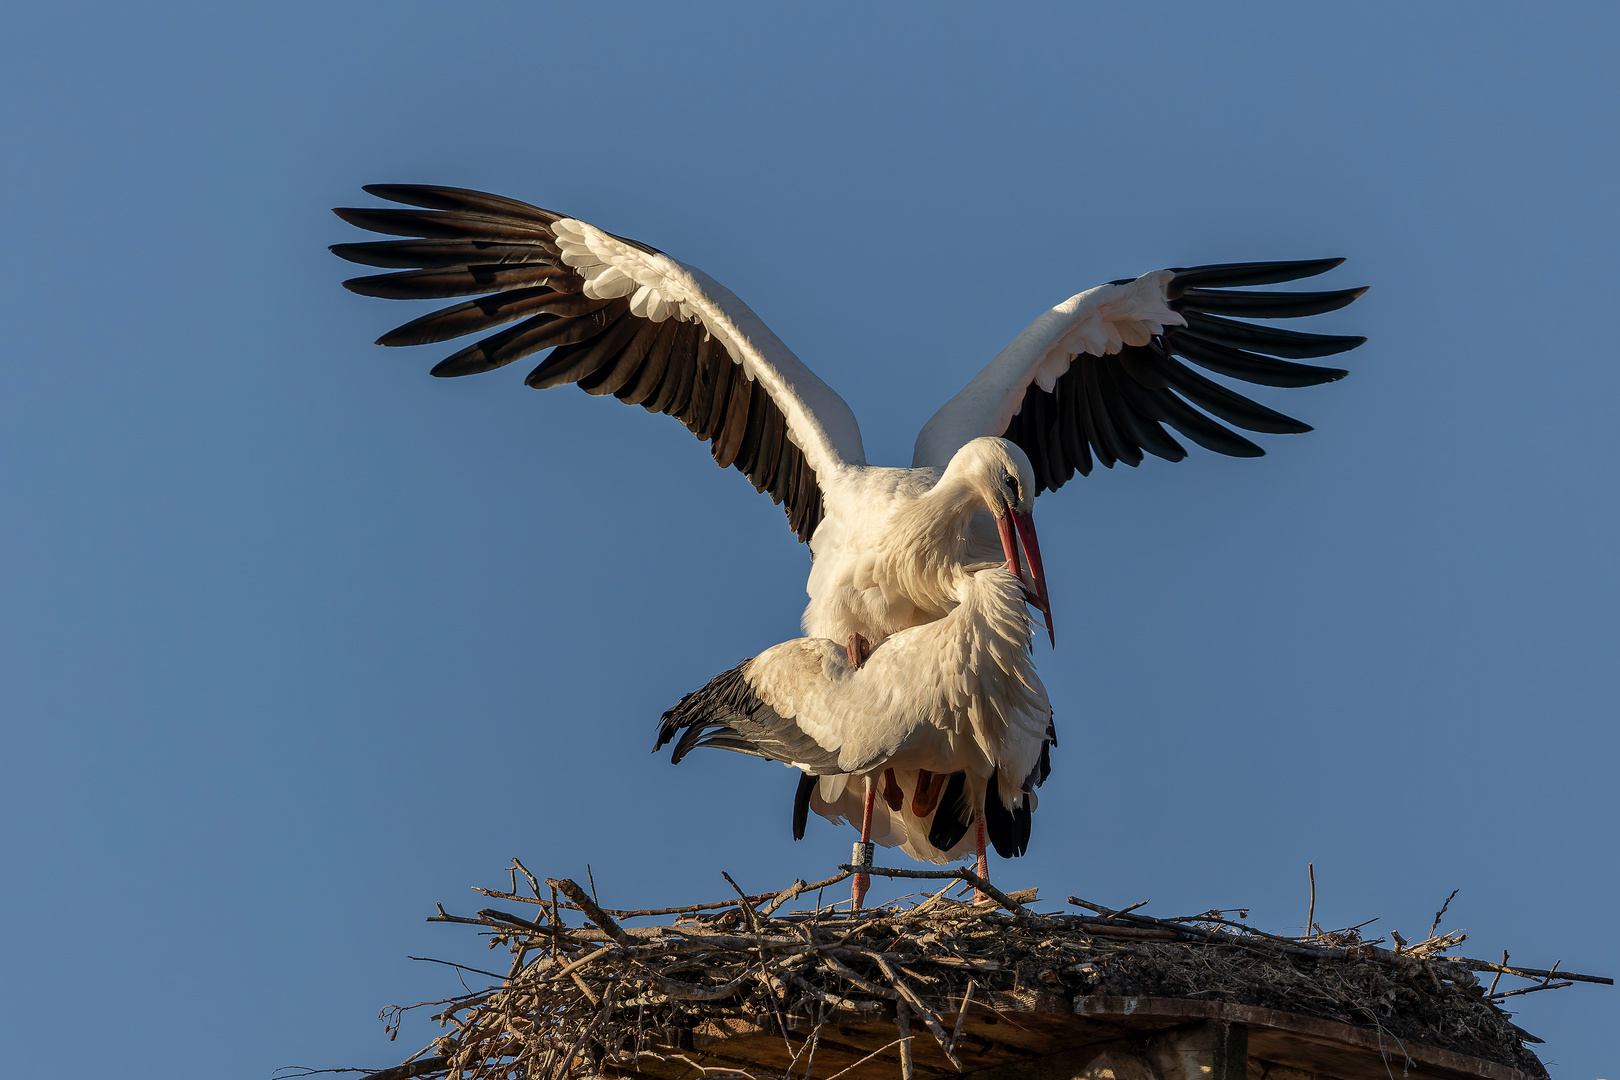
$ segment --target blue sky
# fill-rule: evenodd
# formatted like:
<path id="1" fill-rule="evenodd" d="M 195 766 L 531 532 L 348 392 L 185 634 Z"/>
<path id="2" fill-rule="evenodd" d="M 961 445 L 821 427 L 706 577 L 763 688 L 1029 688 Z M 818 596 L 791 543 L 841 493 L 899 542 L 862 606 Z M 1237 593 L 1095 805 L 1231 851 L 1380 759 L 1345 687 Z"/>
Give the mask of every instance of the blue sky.
<path id="1" fill-rule="evenodd" d="M 1368 335 L 1341 384 L 1258 396 L 1318 427 L 1310 435 L 1261 437 L 1270 456 L 1242 462 L 1206 453 L 1080 479 L 1037 507 L 1060 637 L 1036 653 L 1063 735 L 1026 859 L 995 866 L 1001 882 L 1169 913 L 1244 905 L 1274 929 L 1302 925 L 1314 861 L 1320 921 L 1421 933 L 1448 892 L 1469 954 L 1615 974 L 1616 804 L 1615 205 L 1616 12 L 1609 5 L 1111 6 L 608 7 L 583 13 L 526 5 L 59 5 L 10 11 L 0 55 L 4 356 L 0 369 L 0 711 L 9 751 L 0 801 L 0 1028 L 14 1072 L 260 1078 L 286 1063 L 384 1066 L 428 1036 L 421 1026 L 386 1044 L 376 1010 L 451 992 L 454 978 L 408 954 L 487 960 L 468 934 L 422 922 L 436 901 L 467 910 L 513 854 L 552 876 L 593 872 L 611 903 L 672 903 L 727 895 L 720 870 L 759 890 L 830 872 L 852 837 L 821 822 L 789 842 L 790 774 L 733 755 L 649 756 L 656 716 L 688 689 L 796 631 L 808 558 L 774 509 L 670 420 L 563 389 L 534 393 L 514 369 L 447 383 L 425 373 L 448 348 L 384 351 L 368 342 L 415 311 L 346 293 L 327 244 L 362 237 L 326 212 L 381 180 L 495 189 L 659 246 L 731 286 L 856 409 L 872 461 L 905 464 L 920 423 L 1037 313 L 1085 286 L 1167 265 L 1347 255 L 1323 286 L 1372 285 L 1365 298 L 1311 328 Z M 1514 999 L 1558 1080 L 1614 1076 L 1615 990 L 1583 987 Z"/>

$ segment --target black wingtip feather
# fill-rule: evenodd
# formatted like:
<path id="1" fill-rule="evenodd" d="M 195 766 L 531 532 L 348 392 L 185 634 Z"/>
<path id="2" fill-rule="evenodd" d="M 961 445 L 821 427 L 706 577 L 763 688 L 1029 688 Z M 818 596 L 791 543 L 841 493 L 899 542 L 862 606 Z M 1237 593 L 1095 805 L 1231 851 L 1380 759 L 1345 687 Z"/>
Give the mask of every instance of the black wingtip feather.
<path id="1" fill-rule="evenodd" d="M 508 215 L 463 211 L 442 211 L 421 209 L 367 208 L 344 208 L 334 208 L 334 213 L 348 223 L 367 230 L 384 234 L 426 239 L 477 240 L 504 242 L 551 242 L 554 238 L 548 227 L 539 221 L 512 217 Z"/>
<path id="2" fill-rule="evenodd" d="M 1177 393 L 1193 404 L 1220 419 L 1250 431 L 1278 434 L 1298 434 L 1312 431 L 1311 426 L 1292 417 L 1262 405 L 1196 373 L 1175 360 L 1167 357 L 1155 357 L 1160 370 Z"/>
<path id="3" fill-rule="evenodd" d="M 1342 379 L 1349 374 L 1348 370 L 1295 363 L 1264 356 L 1182 335 L 1173 328 L 1164 336 L 1166 347 L 1175 354 L 1211 371 L 1259 385 L 1293 388 L 1317 385 Z"/>
<path id="4" fill-rule="evenodd" d="M 1169 284 L 1168 290 L 1170 299 L 1180 298 L 1183 290 L 1192 287 L 1217 287 L 1248 286 L 1280 283 L 1321 274 L 1336 267 L 1346 261 L 1341 256 L 1327 259 L 1209 264 L 1200 266 L 1174 269 L 1175 276 Z"/>
<path id="5" fill-rule="evenodd" d="M 1367 286 L 1345 290 L 1318 292 L 1262 292 L 1191 288 L 1184 289 L 1180 298 L 1170 301 L 1170 306 L 1177 311 L 1189 310 L 1203 313 L 1251 318 L 1287 318 L 1306 317 L 1338 310 L 1353 302 L 1367 291 Z"/>
<path id="6" fill-rule="evenodd" d="M 549 241 L 534 238 L 511 241 L 492 241 L 434 238 L 407 239 L 331 244 L 329 250 L 340 258 L 363 265 L 406 270 L 415 269 L 442 269 L 474 264 L 524 264 L 556 262 L 554 247 Z"/>
<path id="7" fill-rule="evenodd" d="M 404 184 L 364 184 L 362 190 L 377 197 L 408 205 L 437 210 L 464 211 L 510 215 L 548 225 L 560 219 L 563 215 L 514 199 L 472 189 L 432 185 Z"/>
<path id="8" fill-rule="evenodd" d="M 1188 325 L 1171 329 L 1170 334 L 1286 358 L 1301 359 L 1328 356 L 1354 349 L 1367 341 L 1364 336 L 1348 335 L 1321 335 L 1261 326 L 1187 310 L 1183 314 Z"/>

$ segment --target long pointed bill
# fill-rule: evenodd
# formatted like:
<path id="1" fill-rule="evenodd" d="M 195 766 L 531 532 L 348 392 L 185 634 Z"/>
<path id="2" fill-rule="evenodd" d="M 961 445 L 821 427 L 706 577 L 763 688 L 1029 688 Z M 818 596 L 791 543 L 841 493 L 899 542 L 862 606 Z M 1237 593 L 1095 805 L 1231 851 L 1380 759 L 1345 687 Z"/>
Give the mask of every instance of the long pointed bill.
<path id="1" fill-rule="evenodd" d="M 1055 634 L 1053 620 L 1038 542 L 1032 516 L 1014 511 L 1008 515 L 1013 519 L 1017 533 L 1029 565 L 1031 578 L 1037 595 L 1036 605 L 1043 613 L 1050 642 L 1055 649 Z"/>
<path id="2" fill-rule="evenodd" d="M 1002 514 L 995 517 L 1009 572 L 1022 580 L 1022 567 L 1019 554 L 1019 547 L 1011 511 L 1004 501 Z"/>

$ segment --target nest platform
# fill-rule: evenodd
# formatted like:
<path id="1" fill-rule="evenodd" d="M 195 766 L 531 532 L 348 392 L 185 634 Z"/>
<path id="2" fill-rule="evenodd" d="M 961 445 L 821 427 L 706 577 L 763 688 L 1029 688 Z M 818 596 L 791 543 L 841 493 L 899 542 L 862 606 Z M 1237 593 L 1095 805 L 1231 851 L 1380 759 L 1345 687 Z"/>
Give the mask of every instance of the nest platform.
<path id="1" fill-rule="evenodd" d="M 613 910 L 571 879 L 538 879 L 514 860 L 510 890 L 478 890 L 506 904 L 459 917 L 440 907 L 433 920 L 472 925 L 512 958 L 507 976 L 456 964 L 500 983 L 441 1001 L 384 1010 L 392 1035 L 410 1009 L 430 1008 L 447 1032 L 401 1065 L 372 1074 L 373 1080 L 428 1078 L 538 1080 L 596 1077 L 900 1080 L 966 1075 L 985 1080 L 1466 1080 L 1544 1080 L 1547 1073 L 1500 1002 L 1515 995 L 1606 978 L 1499 964 L 1452 955 L 1465 933 L 1432 934 L 1424 941 L 1387 948 L 1349 928 L 1289 939 L 1248 926 L 1239 910 L 1161 919 L 1068 897 L 1071 910 L 1044 910 L 1033 889 L 1006 895 L 967 871 L 872 870 L 873 875 L 925 879 L 939 889 L 859 911 L 819 901 L 823 890 L 846 882 L 851 872 L 779 891 L 677 908 Z M 978 903 L 948 895 L 969 885 L 988 895 Z"/>

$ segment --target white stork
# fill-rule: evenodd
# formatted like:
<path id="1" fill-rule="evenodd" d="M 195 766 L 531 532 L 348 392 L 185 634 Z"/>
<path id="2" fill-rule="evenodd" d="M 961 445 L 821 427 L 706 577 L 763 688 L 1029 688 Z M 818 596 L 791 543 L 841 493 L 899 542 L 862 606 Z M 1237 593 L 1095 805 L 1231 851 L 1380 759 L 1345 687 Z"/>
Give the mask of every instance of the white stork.
<path id="1" fill-rule="evenodd" d="M 835 821 L 861 821 L 863 834 L 854 863 L 870 865 L 869 839 L 902 849 L 915 858 L 942 862 L 975 850 L 979 875 L 987 878 L 986 839 L 1006 858 L 1023 854 L 1029 840 L 1035 788 L 1050 774 L 1049 749 L 1056 739 L 1050 703 L 1031 661 L 1027 594 L 1014 566 L 953 569 L 952 611 L 936 621 L 898 631 L 865 656 L 829 639 L 802 638 L 774 646 L 684 697 L 663 715 L 655 750 L 681 734 L 671 757 L 676 764 L 694 747 L 712 746 L 779 761 L 803 772 L 794 810 L 794 838 L 801 838 L 809 808 Z M 867 875 L 855 875 L 853 901 L 859 908 L 866 890 Z M 880 785 L 884 802 L 874 806 Z"/>
<path id="2" fill-rule="evenodd" d="M 363 295 L 404 299 L 484 295 L 408 322 L 378 339 L 387 347 L 439 342 L 516 322 L 450 355 L 431 370 L 441 378 L 486 372 L 547 349 L 553 350 L 525 379 L 535 389 L 574 383 L 585 391 L 674 416 L 710 446 L 717 465 L 736 468 L 786 510 L 789 525 L 814 554 L 802 627 L 813 637 L 845 641 L 858 634 L 875 646 L 891 633 L 947 614 L 955 568 L 1007 555 L 1014 525 L 1023 538 L 1035 592 L 1051 633 L 1051 614 L 1030 514 L 1036 494 L 1118 461 L 1135 467 L 1146 452 L 1173 461 L 1187 456 L 1163 424 L 1209 449 L 1233 456 L 1260 456 L 1263 449 L 1212 418 L 1259 432 L 1304 432 L 1310 426 L 1249 400 L 1189 369 L 1178 357 L 1220 374 L 1264 385 L 1303 386 L 1337 380 L 1347 372 L 1288 361 L 1343 352 L 1366 340 L 1271 329 L 1223 317 L 1281 318 L 1329 312 L 1352 302 L 1364 289 L 1303 293 L 1225 291 L 1211 286 L 1277 283 L 1322 273 L 1342 259 L 1219 265 L 1153 272 L 1082 291 L 1039 317 L 929 420 L 916 440 L 911 469 L 869 465 L 850 406 L 803 364 L 739 298 L 703 273 L 648 246 L 510 198 L 461 189 L 415 185 L 369 185 L 368 193 L 419 209 L 339 208 L 334 212 L 352 225 L 405 239 L 333 245 L 342 259 L 401 271 L 350 279 L 344 286 Z M 1023 475 L 1005 443 L 978 440 L 1000 436 L 1028 455 Z"/>
<path id="3" fill-rule="evenodd" d="M 1021 539 L 1034 597 L 1052 636 L 1052 616 L 1031 515 L 1035 496 L 1101 464 L 1139 464 L 1145 453 L 1176 461 L 1187 455 L 1163 424 L 1216 453 L 1259 457 L 1261 448 L 1218 421 L 1256 432 L 1292 433 L 1311 429 L 1194 372 L 1183 360 L 1218 374 L 1263 385 L 1302 386 L 1337 380 L 1346 371 L 1292 362 L 1350 350 L 1366 339 L 1277 330 L 1225 317 L 1280 318 L 1326 313 L 1352 302 L 1364 289 L 1301 293 L 1231 291 L 1219 287 L 1275 284 L 1326 272 L 1342 259 L 1214 265 L 1152 272 L 1080 292 L 1039 317 L 931 418 L 918 436 L 910 469 L 869 465 L 852 411 L 733 294 L 700 271 L 645 245 L 516 200 L 464 189 L 415 185 L 370 185 L 365 191 L 411 208 L 338 208 L 337 215 L 361 228 L 407 239 L 338 244 L 331 250 L 348 261 L 397 270 L 344 282 L 363 295 L 407 299 L 484 295 L 411 321 L 378 339 L 387 346 L 431 344 L 513 323 L 440 361 L 434 376 L 482 373 L 549 349 L 525 382 L 542 389 L 567 383 L 675 417 L 706 442 L 720 467 L 736 467 L 786 510 L 790 527 L 813 551 L 803 628 L 812 638 L 844 641 L 852 654 L 899 631 L 941 619 L 953 609 L 961 568 L 1003 556 L 1016 570 Z"/>

